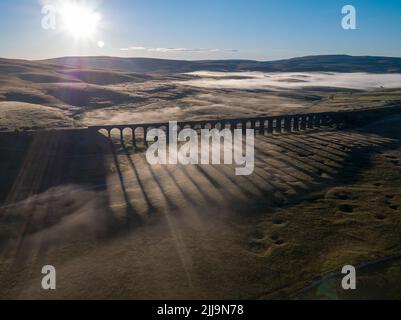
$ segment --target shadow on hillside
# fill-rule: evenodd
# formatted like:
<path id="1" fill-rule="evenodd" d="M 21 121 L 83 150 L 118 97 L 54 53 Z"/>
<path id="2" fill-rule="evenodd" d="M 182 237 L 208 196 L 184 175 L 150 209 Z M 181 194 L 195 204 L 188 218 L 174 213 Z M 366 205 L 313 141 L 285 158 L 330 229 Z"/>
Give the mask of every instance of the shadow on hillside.
<path id="1" fill-rule="evenodd" d="M 369 155 L 386 148 L 391 148 L 397 141 L 377 135 L 348 130 L 344 131 L 317 131 L 299 134 L 256 136 L 255 145 L 255 170 L 251 176 L 235 176 L 235 165 L 193 165 L 189 166 L 177 165 L 160 165 L 152 166 L 148 164 L 143 153 L 132 152 L 130 148 L 116 142 L 111 142 L 115 150 L 113 154 L 117 169 L 124 201 L 129 204 L 129 211 L 135 212 L 140 220 L 145 220 L 149 215 L 163 212 L 186 213 L 190 209 L 202 215 L 209 214 L 213 215 L 219 211 L 251 214 L 269 211 L 269 208 L 291 205 L 309 196 L 316 191 L 321 191 L 322 187 L 339 183 L 351 183 L 361 171 L 369 166 Z M 133 193 L 126 190 L 134 189 L 138 192 Z M 123 165 L 127 170 L 120 170 Z"/>
<path id="2" fill-rule="evenodd" d="M 105 150 L 108 146 L 108 141 L 98 134 L 92 134 L 85 130 L 56 130 L 50 131 L 0 133 L 0 204 L 0 249 L 5 257 L 11 256 L 28 258 L 29 254 L 39 254 L 44 255 L 50 246 L 66 239 L 75 240 L 82 239 L 82 235 L 90 237 L 101 238 L 110 233 L 114 223 L 113 218 L 108 209 L 108 199 L 105 195 L 107 190 Z"/>
<path id="3" fill-rule="evenodd" d="M 156 219 L 216 219 L 234 214 L 244 217 L 272 212 L 278 207 L 288 206 L 312 197 L 329 185 L 350 183 L 370 164 L 369 154 L 400 144 L 395 133 L 400 128 L 394 117 L 364 127 L 358 131 L 348 130 L 311 131 L 298 134 L 260 135 L 255 136 L 255 170 L 251 176 L 235 176 L 235 165 L 180 165 L 152 166 L 146 160 L 144 152 L 137 152 L 110 137 L 88 130 L 63 130 L 0 134 L 0 251 L 3 257 L 14 257 L 17 262 L 22 262 L 31 255 L 45 256 L 50 247 L 69 242 L 112 238 Z M 388 126 L 388 131 L 378 130 Z"/>

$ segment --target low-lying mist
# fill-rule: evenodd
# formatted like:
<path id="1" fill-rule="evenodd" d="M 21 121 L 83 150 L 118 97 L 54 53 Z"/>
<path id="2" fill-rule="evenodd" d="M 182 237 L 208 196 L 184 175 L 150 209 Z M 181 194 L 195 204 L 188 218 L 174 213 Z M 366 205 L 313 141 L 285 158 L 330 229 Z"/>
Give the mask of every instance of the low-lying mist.
<path id="1" fill-rule="evenodd" d="M 218 72 L 200 71 L 189 74 L 200 78 L 184 81 L 178 83 L 196 87 L 207 88 L 232 89 L 254 90 L 258 89 L 262 90 L 267 89 L 273 90 L 300 89 L 311 87 L 324 87 L 343 88 L 359 90 L 366 90 L 384 88 L 396 88 L 400 86 L 401 80 L 401 74 L 384 74 L 362 73 L 290 73 L 286 72 L 274 73 L 252 72 Z"/>

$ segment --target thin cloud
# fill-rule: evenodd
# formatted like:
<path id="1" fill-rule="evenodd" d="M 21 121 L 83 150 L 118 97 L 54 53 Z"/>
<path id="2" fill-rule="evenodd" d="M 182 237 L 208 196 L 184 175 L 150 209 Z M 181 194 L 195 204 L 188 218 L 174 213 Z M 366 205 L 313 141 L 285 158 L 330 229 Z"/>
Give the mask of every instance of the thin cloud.
<path id="1" fill-rule="evenodd" d="M 136 46 L 131 46 L 133 47 L 122 48 L 119 50 L 124 51 L 135 51 L 148 50 L 144 47 Z"/>
<path id="2" fill-rule="evenodd" d="M 221 49 L 215 48 L 211 49 L 203 48 L 147 48 L 140 46 L 130 46 L 132 47 L 122 48 L 119 50 L 124 51 L 138 51 L 159 52 L 165 53 L 170 52 L 238 52 L 238 50 L 232 49 Z"/>

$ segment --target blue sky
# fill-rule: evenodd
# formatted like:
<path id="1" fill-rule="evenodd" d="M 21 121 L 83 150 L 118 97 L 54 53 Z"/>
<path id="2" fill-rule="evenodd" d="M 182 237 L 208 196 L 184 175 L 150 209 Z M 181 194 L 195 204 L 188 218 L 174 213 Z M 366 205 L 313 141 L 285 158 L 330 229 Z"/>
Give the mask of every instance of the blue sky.
<path id="1" fill-rule="evenodd" d="M 5 0 L 0 2 L 0 56 L 10 58 L 38 59 L 70 55 L 92 55 L 133 56 L 184 59 L 247 59 L 270 60 L 315 54 L 338 54 L 401 56 L 401 0 L 303 0 L 121 0 L 82 0 L 86 6 L 101 14 L 102 18 L 95 33 L 88 39 L 76 40 L 66 33 L 59 30 L 44 30 L 41 26 L 43 1 L 57 5 L 62 0 Z M 341 26 L 342 15 L 341 8 L 348 4 L 354 5 L 357 11 L 357 30 L 344 30 Z M 105 42 L 101 49 L 98 45 L 99 41 Z"/>

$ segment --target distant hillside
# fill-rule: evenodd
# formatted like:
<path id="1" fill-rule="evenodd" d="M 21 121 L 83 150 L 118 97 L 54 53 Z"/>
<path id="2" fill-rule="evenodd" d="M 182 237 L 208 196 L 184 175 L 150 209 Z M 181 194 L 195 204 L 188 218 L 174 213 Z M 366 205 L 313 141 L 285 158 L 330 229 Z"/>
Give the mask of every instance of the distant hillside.
<path id="1" fill-rule="evenodd" d="M 401 72 L 401 58 L 385 57 L 363 56 L 333 55 L 322 55 L 320 56 L 310 56 L 277 61 L 267 62 L 265 64 L 266 70 L 275 71 L 293 71 L 297 72 L 308 71 L 347 72 L 359 72 L 382 73 L 397 73 Z"/>
<path id="2" fill-rule="evenodd" d="M 401 72 L 401 58 L 391 58 L 335 56 L 316 56 L 269 62 L 240 60 L 212 61 L 181 61 L 154 59 L 99 57 L 61 58 L 43 61 L 0 59 L 0 130 L 81 126 L 101 124 L 150 122 L 165 122 L 172 119 L 187 120 L 234 118 L 301 112 L 342 110 L 399 106 L 401 99 L 401 86 L 400 75 L 356 74 L 323 74 L 328 71 L 389 73 Z M 291 71 L 291 75 L 276 74 L 265 77 L 257 75 L 230 75 L 223 78 L 208 78 L 210 71 L 198 76 L 179 74 L 197 70 L 212 71 Z M 316 71 L 321 74 L 313 74 L 309 71 Z M 370 89 L 377 89 L 371 94 Z"/>
<path id="3" fill-rule="evenodd" d="M 248 60 L 215 60 L 193 61 L 167 60 L 160 59 L 140 58 L 98 57 L 68 57 L 45 60 L 41 62 L 81 68 L 105 68 L 128 72 L 178 73 L 197 71 L 201 70 L 214 71 L 254 71 L 277 72 L 305 72 L 309 71 L 340 72 L 359 72 L 382 73 L 401 73 L 401 58 L 365 56 L 330 55 L 322 55 L 318 56 L 311 56 L 282 60 L 265 62 Z"/>
<path id="4" fill-rule="evenodd" d="M 0 83 L 4 82 L 8 84 L 16 77 L 20 80 L 28 81 L 34 83 L 80 82 L 103 85 L 127 82 L 139 82 L 151 80 L 151 76 L 140 73 L 131 72 L 126 68 L 122 68 L 123 72 L 112 64 L 106 62 L 106 60 L 113 61 L 114 58 L 108 58 L 102 62 L 97 57 L 92 58 L 74 58 L 76 63 L 65 63 L 62 58 L 58 63 L 58 59 L 49 60 L 49 62 L 37 61 L 6 59 L 0 58 Z M 88 59 L 88 64 L 77 64 L 80 59 Z M 88 65 L 100 65 L 104 62 L 105 66 L 99 67 L 91 67 Z"/>

